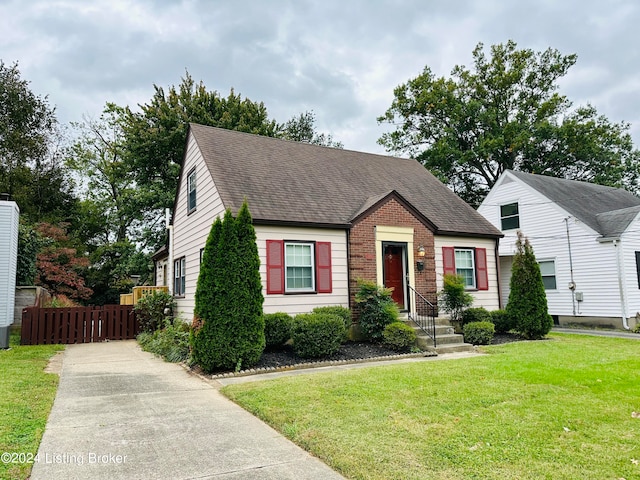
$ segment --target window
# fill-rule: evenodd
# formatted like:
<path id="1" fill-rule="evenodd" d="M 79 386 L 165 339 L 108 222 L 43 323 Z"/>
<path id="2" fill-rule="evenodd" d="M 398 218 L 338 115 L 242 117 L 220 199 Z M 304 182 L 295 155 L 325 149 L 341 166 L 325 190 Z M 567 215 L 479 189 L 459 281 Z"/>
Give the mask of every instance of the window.
<path id="1" fill-rule="evenodd" d="M 174 261 L 174 296 L 184 296 L 185 292 L 185 283 L 186 278 L 185 271 L 186 261 L 185 257 L 183 257 Z"/>
<path id="2" fill-rule="evenodd" d="M 187 182 L 188 184 L 188 214 L 196 209 L 196 189 L 197 185 L 196 180 L 196 170 L 194 169 L 189 173 Z"/>
<path id="3" fill-rule="evenodd" d="M 443 266 L 444 274 L 456 274 L 462 276 L 466 289 L 489 290 L 488 280 L 487 257 L 486 248 L 442 247 L 443 259 Z"/>
<path id="4" fill-rule="evenodd" d="M 286 292 L 306 291 L 314 291 L 313 256 L 313 245 L 309 243 L 285 243 L 285 272 L 286 276 L 285 289 Z"/>
<path id="5" fill-rule="evenodd" d="M 555 265 L 555 260 L 546 260 L 544 261 L 538 261 L 539 265 L 545 290 L 554 290 L 558 287 L 556 286 Z"/>
<path id="6" fill-rule="evenodd" d="M 278 240 L 266 240 L 266 249 L 267 284 L 266 294 L 303 293 L 332 293 L 332 275 L 331 242 L 302 242 Z"/>
<path id="7" fill-rule="evenodd" d="M 469 249 L 455 249 L 455 264 L 456 274 L 462 277 L 466 288 L 475 288 L 475 279 L 474 256 L 474 251 Z"/>
<path id="8" fill-rule="evenodd" d="M 507 230 L 516 229 L 520 227 L 519 220 L 519 215 L 518 202 L 514 203 L 508 204 L 500 206 L 501 222 L 502 230 Z"/>

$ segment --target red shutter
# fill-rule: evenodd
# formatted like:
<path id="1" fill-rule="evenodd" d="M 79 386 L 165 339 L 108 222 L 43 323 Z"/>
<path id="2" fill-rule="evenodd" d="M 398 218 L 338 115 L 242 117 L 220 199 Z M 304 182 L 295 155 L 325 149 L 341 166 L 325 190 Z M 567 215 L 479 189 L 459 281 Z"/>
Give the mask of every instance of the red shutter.
<path id="1" fill-rule="evenodd" d="M 267 279 L 267 294 L 280 294 L 284 293 L 284 283 L 285 279 L 284 270 L 284 241 L 280 240 L 266 240 L 266 247 Z"/>
<path id="2" fill-rule="evenodd" d="M 455 251 L 454 247 L 442 247 L 443 257 L 443 274 L 456 274 L 455 259 Z"/>
<path id="3" fill-rule="evenodd" d="M 331 253 L 331 242 L 317 242 L 315 255 L 316 259 L 316 288 L 318 293 L 332 293 L 332 276 Z"/>
<path id="4" fill-rule="evenodd" d="M 486 249 L 482 248 L 475 248 L 476 274 L 476 281 L 478 290 L 489 290 L 488 282 L 487 261 L 486 253 Z"/>

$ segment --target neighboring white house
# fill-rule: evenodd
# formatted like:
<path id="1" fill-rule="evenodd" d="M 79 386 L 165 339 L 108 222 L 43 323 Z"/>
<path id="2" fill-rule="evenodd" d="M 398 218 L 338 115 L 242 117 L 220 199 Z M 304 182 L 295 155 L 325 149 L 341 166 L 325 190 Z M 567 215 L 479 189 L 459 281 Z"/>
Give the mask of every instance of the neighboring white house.
<path id="1" fill-rule="evenodd" d="M 519 229 L 529 240 L 539 263 L 546 290 L 549 312 L 559 324 L 586 324 L 633 328 L 640 313 L 640 198 L 624 190 L 588 183 L 507 170 L 503 173 L 478 209 L 481 214 L 504 233 L 505 237 L 500 241 L 499 257 L 502 304 L 507 304 L 512 261 L 515 250 L 516 233 Z"/>
<path id="2" fill-rule="evenodd" d="M 176 299 L 178 313 L 184 320 L 191 320 L 202 252 L 213 221 L 228 208 L 235 215 L 246 197 L 256 231 L 264 298 L 264 312 L 283 311 L 292 314 L 307 312 L 317 306 L 330 305 L 354 306 L 353 300 L 358 279 L 367 279 L 394 288 L 393 297 L 402 309 L 411 309 L 411 287 L 435 304 L 444 271 L 455 271 L 465 275 L 468 288 L 477 297 L 476 305 L 493 309 L 499 307 L 496 246 L 501 233 L 433 176 L 418 161 L 319 146 L 191 124 L 189 131 L 173 213 L 169 251 L 170 286 Z"/>

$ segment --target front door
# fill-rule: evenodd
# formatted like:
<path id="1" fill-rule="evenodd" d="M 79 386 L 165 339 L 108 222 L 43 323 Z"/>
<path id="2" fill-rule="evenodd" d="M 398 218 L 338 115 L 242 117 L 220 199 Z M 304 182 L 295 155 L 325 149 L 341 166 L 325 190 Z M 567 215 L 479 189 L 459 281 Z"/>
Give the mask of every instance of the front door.
<path id="1" fill-rule="evenodd" d="M 405 277 L 406 271 L 405 250 L 405 246 L 398 244 L 383 244 L 383 251 L 384 263 L 383 268 L 384 286 L 388 288 L 393 288 L 392 295 L 393 300 L 397 303 L 400 309 L 405 309 L 406 302 L 405 299 Z"/>

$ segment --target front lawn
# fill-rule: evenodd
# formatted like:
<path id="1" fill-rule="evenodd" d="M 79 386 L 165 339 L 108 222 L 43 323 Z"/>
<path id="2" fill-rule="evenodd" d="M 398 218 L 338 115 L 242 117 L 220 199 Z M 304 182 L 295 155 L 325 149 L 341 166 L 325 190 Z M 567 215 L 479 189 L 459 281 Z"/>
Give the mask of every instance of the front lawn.
<path id="1" fill-rule="evenodd" d="M 54 400 L 58 383 L 58 375 L 43 372 L 49 359 L 54 353 L 65 348 L 61 345 L 19 346 L 19 337 L 11 336 L 11 350 L 0 350 L 0 454 L 4 454 L 0 463 L 0 479 L 26 479 L 31 471 L 31 461 L 36 455 L 49 413 Z M 7 457 L 7 453 L 15 455 Z"/>
<path id="2" fill-rule="evenodd" d="M 633 340 L 553 334 L 549 340 L 508 344 L 484 348 L 489 355 L 465 359 L 373 367 L 368 369 L 309 375 L 225 387 L 222 392 L 350 479 L 540 479 L 624 479 L 640 478 L 640 418 L 632 418 L 632 412 L 640 412 L 640 341 Z"/>

